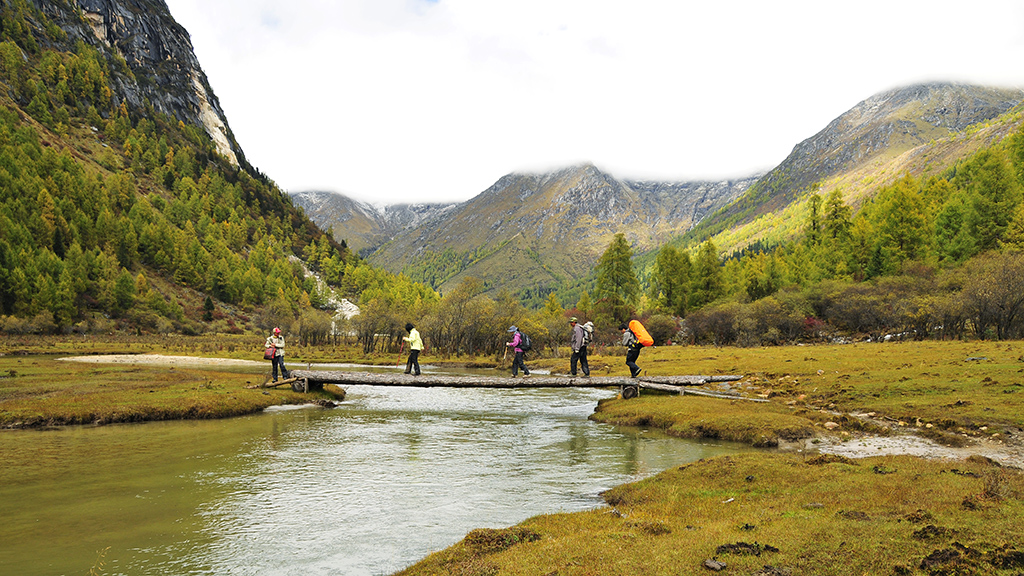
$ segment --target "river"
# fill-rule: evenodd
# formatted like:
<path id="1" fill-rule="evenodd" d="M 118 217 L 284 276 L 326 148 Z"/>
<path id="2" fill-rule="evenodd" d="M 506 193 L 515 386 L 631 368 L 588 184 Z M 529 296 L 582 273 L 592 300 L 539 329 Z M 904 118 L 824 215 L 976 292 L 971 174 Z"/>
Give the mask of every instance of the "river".
<path id="1" fill-rule="evenodd" d="M 599 492 L 689 461 L 745 449 L 734 445 L 673 439 L 652 431 L 619 428 L 587 420 L 599 399 L 615 395 L 614 389 L 464 389 L 352 386 L 339 409 L 281 408 L 250 416 L 214 421 L 189 421 L 1 432 L 0 438 L 0 574 L 37 575 L 197 575 L 383 575 L 392 573 L 454 543 L 472 529 L 506 527 L 538 514 L 579 511 L 603 505 Z"/>

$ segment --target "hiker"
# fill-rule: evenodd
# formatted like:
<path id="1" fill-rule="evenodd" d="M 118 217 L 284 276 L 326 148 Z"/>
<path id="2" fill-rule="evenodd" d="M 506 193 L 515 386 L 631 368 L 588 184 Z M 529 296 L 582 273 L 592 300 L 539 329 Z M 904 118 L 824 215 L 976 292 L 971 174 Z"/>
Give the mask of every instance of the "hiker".
<path id="1" fill-rule="evenodd" d="M 643 345 L 639 341 L 634 333 L 626 323 L 621 323 L 619 327 L 623 334 L 621 344 L 627 348 L 625 364 L 629 367 L 632 379 L 638 377 L 641 371 L 639 367 L 636 363 Z"/>
<path id="2" fill-rule="evenodd" d="M 506 330 L 510 333 L 514 333 L 512 341 L 506 343 L 506 346 L 510 347 L 514 350 L 515 354 L 512 366 L 512 378 L 517 377 L 519 368 L 521 368 L 525 377 L 529 377 L 530 373 L 524 362 L 524 351 L 522 347 L 524 340 L 523 335 L 515 325 Z"/>
<path id="3" fill-rule="evenodd" d="M 420 367 L 418 361 L 418 356 L 423 347 L 422 339 L 418 331 L 412 323 L 407 323 L 404 328 L 409 332 L 409 336 L 403 338 L 404 341 L 409 343 L 410 349 L 406 368 L 404 374 L 420 375 Z"/>
<path id="4" fill-rule="evenodd" d="M 278 367 L 280 366 L 281 375 L 285 379 L 290 378 L 290 373 L 286 368 L 284 362 L 284 354 L 285 342 L 284 338 L 281 334 L 281 328 L 275 327 L 272 335 L 267 337 L 265 347 L 275 349 L 271 359 L 272 367 L 272 374 L 273 382 L 276 383 L 278 379 Z"/>
<path id="5" fill-rule="evenodd" d="M 585 377 L 589 377 L 590 373 L 587 355 L 587 332 L 585 328 L 577 323 L 577 317 L 571 317 L 569 322 L 572 327 L 572 334 L 570 344 L 572 351 L 570 362 L 570 372 L 571 376 L 577 376 L 577 364 L 582 368 Z"/>

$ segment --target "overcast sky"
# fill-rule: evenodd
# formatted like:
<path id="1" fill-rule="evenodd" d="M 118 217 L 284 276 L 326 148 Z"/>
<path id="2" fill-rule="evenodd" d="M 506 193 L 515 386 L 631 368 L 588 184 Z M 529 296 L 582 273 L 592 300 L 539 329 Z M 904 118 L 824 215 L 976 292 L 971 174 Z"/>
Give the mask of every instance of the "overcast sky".
<path id="1" fill-rule="evenodd" d="M 926 81 L 946 80 L 1024 88 L 1024 2 L 985 0 L 730 1 L 632 0 L 166 0 L 172 14 L 189 32 L 198 58 L 249 161 L 287 191 L 330 190 L 375 203 L 462 201 L 477 195 L 510 171 L 541 172 L 587 161 L 620 178 L 687 180 L 744 176 L 776 166 L 799 143 L 866 98 L 890 88 Z"/>

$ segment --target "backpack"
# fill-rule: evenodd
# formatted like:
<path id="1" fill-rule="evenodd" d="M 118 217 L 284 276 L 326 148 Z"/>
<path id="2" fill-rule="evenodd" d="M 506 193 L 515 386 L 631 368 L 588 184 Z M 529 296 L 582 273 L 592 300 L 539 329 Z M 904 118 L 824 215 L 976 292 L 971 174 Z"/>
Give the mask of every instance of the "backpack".
<path id="1" fill-rule="evenodd" d="M 589 345 L 592 340 L 594 327 L 592 322 L 588 321 L 588 322 L 582 325 L 584 337 L 583 340 L 584 345 Z"/>
<path id="2" fill-rule="evenodd" d="M 652 346 L 654 343 L 653 339 L 643 325 L 637 320 L 631 320 L 629 323 L 629 328 L 636 337 L 639 343 L 644 346 Z"/>
<path id="3" fill-rule="evenodd" d="M 532 347 L 532 343 L 528 335 L 521 331 L 519 332 L 520 340 L 519 349 L 524 352 L 529 351 Z"/>

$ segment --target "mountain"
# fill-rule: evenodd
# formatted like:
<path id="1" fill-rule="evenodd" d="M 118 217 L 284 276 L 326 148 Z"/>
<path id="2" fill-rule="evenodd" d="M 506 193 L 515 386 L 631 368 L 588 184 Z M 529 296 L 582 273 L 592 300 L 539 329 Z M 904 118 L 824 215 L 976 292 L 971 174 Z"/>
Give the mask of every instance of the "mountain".
<path id="1" fill-rule="evenodd" d="M 120 58 L 124 65 L 111 67 L 110 89 L 132 110 L 143 110 L 150 106 L 155 112 L 167 114 L 189 125 L 201 126 L 214 142 L 219 153 L 235 165 L 244 164 L 244 156 L 231 131 L 224 113 L 194 53 L 189 34 L 171 16 L 165 2 L 158 0 L 77 0 L 77 8 L 66 8 L 62 4 L 40 0 L 28 2 L 37 7 L 66 34 L 66 38 L 45 39 L 43 45 L 50 48 L 72 47 L 78 41 L 94 45 L 99 43 Z"/>
<path id="2" fill-rule="evenodd" d="M 877 94 L 861 102 L 831 122 L 818 133 L 796 145 L 791 153 L 781 164 L 764 175 L 738 200 L 706 220 L 688 235 L 689 242 L 745 226 L 763 229 L 755 221 L 773 214 L 778 215 L 812 188 L 819 187 L 826 193 L 834 186 L 841 185 L 848 200 L 856 203 L 880 183 L 877 178 L 881 175 L 898 176 L 905 169 L 900 160 L 911 152 L 927 150 L 943 139 L 956 138 L 1018 106 L 1024 98 L 1024 90 L 987 87 L 957 83 L 927 83 L 897 88 Z M 961 156 L 984 144 L 980 140 L 957 150 Z M 739 233 L 744 239 L 740 244 L 751 241 L 751 235 Z M 933 162 L 932 168 L 944 169 L 946 165 Z M 919 173 L 928 167 L 919 166 L 915 169 Z"/>
<path id="3" fill-rule="evenodd" d="M 480 278 L 490 290 L 505 289 L 523 295 L 546 293 L 557 287 L 573 284 L 586 277 L 615 234 L 622 232 L 636 251 L 650 250 L 674 235 L 682 234 L 707 215 L 731 202 L 756 180 L 756 176 L 727 181 L 674 183 L 620 180 L 588 163 L 543 174 L 512 173 L 503 177 L 481 194 L 405 231 L 367 256 L 371 264 L 430 283 L 444 292 L 468 276 Z"/>
<path id="4" fill-rule="evenodd" d="M 346 244 L 349 248 L 365 255 L 372 252 L 407 229 L 415 226 L 426 220 L 448 213 L 456 204 L 450 203 L 399 204 L 378 206 L 352 199 L 340 193 L 320 191 L 304 191 L 290 193 L 293 202 L 324 229 L 330 231 L 335 239 Z"/>
<path id="5" fill-rule="evenodd" d="M 308 267 L 336 286 L 350 264 L 361 264 L 355 256 L 320 230 L 268 179 L 247 163 L 184 32 L 160 0 L 78 0 L 74 2 L 3 0 L 0 11 L 0 333 L 130 330 L 134 332 L 241 332 L 278 324 L 288 326 L 299 314 L 331 300 L 293 259 L 301 255 Z"/>

